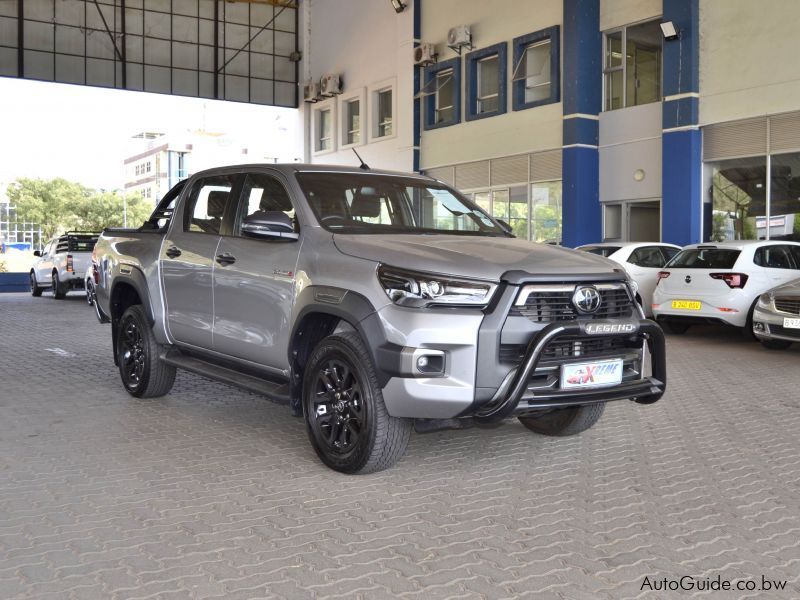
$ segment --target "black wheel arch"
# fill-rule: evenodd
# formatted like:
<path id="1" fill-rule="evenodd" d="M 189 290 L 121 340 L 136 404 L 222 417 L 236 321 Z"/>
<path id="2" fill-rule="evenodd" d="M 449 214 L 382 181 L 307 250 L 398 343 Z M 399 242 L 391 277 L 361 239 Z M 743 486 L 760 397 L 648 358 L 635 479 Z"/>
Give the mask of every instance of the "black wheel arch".
<path id="1" fill-rule="evenodd" d="M 120 320 L 125 311 L 132 305 L 142 304 L 148 323 L 152 327 L 155 323 L 154 315 L 147 290 L 147 284 L 144 274 L 137 268 L 131 268 L 130 273 L 120 274 L 114 277 L 109 297 L 110 320 L 112 327 L 112 340 L 114 352 L 114 362 L 118 365 L 117 346 L 117 332 Z"/>

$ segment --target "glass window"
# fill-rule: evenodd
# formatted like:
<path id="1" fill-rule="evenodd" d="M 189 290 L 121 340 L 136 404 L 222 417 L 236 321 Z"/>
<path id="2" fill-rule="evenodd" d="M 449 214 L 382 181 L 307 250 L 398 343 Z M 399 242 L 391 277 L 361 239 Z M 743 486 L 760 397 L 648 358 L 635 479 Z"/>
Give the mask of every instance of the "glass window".
<path id="1" fill-rule="evenodd" d="M 357 99 L 351 100 L 346 103 L 346 136 L 347 144 L 355 144 L 360 142 L 360 101 Z"/>
<path id="2" fill-rule="evenodd" d="M 184 231 L 213 234 L 219 234 L 226 207 L 236 177 L 236 175 L 210 177 L 199 180 L 194 186 L 184 210 Z"/>
<path id="3" fill-rule="evenodd" d="M 477 205 L 487 213 L 491 213 L 491 193 L 487 191 L 488 192 L 478 192 L 474 194 L 474 200 Z"/>
<path id="4" fill-rule="evenodd" d="M 241 226 L 248 224 L 248 219 L 252 220 L 260 218 L 261 222 L 268 218 L 270 213 L 283 213 L 292 224 L 292 228 L 296 229 L 295 211 L 285 187 L 278 180 L 271 176 L 263 174 L 249 174 L 245 181 L 241 197 L 246 204 L 239 211 L 238 222 L 235 230 L 237 234 L 245 237 L 249 236 L 246 229 Z M 280 223 L 276 219 L 276 226 Z"/>
<path id="5" fill-rule="evenodd" d="M 766 158 L 761 157 L 728 160 L 709 164 L 711 173 L 709 191 L 711 196 L 712 210 L 711 241 L 738 240 L 750 240 L 764 237 L 765 231 L 759 236 L 757 230 L 757 218 L 766 216 Z"/>
<path id="6" fill-rule="evenodd" d="M 436 73 L 435 80 L 436 89 L 435 94 L 435 123 L 440 123 L 449 121 L 454 118 L 455 96 L 455 83 L 452 69 L 447 69 Z"/>
<path id="7" fill-rule="evenodd" d="M 525 68 L 524 99 L 525 103 L 534 102 L 549 99 L 551 92 L 551 41 L 547 39 L 530 45 L 525 50 Z"/>
<path id="8" fill-rule="evenodd" d="M 800 269 L 800 265 L 796 264 L 792 246 L 776 245 L 759 248 L 754 257 L 754 263 L 759 266 L 776 269 L 791 269 L 795 270 Z"/>
<path id="9" fill-rule="evenodd" d="M 589 245 L 587 246 L 582 246 L 576 249 L 583 251 L 591 253 L 599 256 L 608 257 L 618 251 L 622 247 L 618 246 L 595 246 Z"/>
<path id="10" fill-rule="evenodd" d="M 740 254 L 740 250 L 712 248 L 694 248 L 680 251 L 670 262 L 667 266 L 671 268 L 692 268 L 715 269 L 732 269 L 734 266 Z"/>
<path id="11" fill-rule="evenodd" d="M 477 113 L 480 114 L 497 111 L 499 107 L 499 56 L 495 55 L 479 60 L 477 64 Z"/>
<path id="12" fill-rule="evenodd" d="M 656 268 L 664 267 L 665 262 L 664 258 L 659 247 L 654 246 L 638 248 L 633 251 L 627 262 L 641 267 Z"/>
<path id="13" fill-rule="evenodd" d="M 392 100 L 392 89 L 387 89 L 377 93 L 377 137 L 383 137 L 392 135 L 393 127 Z"/>
<path id="14" fill-rule="evenodd" d="M 663 36 L 660 27 L 659 21 L 651 21 L 627 27 L 619 31 L 609 32 L 605 36 L 604 79 L 605 97 L 604 102 L 605 110 L 612 110 L 654 102 L 661 101 L 661 61 Z"/>
<path id="15" fill-rule="evenodd" d="M 619 204 L 606 204 L 604 207 L 604 240 L 622 240 L 622 206 Z"/>
<path id="16" fill-rule="evenodd" d="M 507 221 L 510 226 L 515 237 L 526 240 L 530 239 L 529 230 L 529 207 L 527 190 L 527 186 L 519 186 L 510 188 L 509 193 L 509 212 Z"/>
<path id="17" fill-rule="evenodd" d="M 318 118 L 318 128 L 317 151 L 322 151 L 332 149 L 332 116 L 331 109 L 324 109 L 317 112 Z"/>
<path id="18" fill-rule="evenodd" d="M 679 249 L 666 246 L 661 246 L 661 251 L 665 258 L 665 263 L 670 261 L 680 250 Z"/>
<path id="19" fill-rule="evenodd" d="M 769 239 L 783 239 L 800 240 L 800 153 L 791 153 L 771 156 L 770 222 L 769 227 Z M 766 237 L 766 221 L 758 227 L 759 238 Z"/>
<path id="20" fill-rule="evenodd" d="M 562 181 L 550 181 L 531 184 L 531 239 L 538 242 L 560 243 L 562 235 Z"/>
<path id="21" fill-rule="evenodd" d="M 509 192 L 506 188 L 499 190 L 494 190 L 491 192 L 492 200 L 492 209 L 491 213 L 493 217 L 508 222 L 509 216 Z"/>

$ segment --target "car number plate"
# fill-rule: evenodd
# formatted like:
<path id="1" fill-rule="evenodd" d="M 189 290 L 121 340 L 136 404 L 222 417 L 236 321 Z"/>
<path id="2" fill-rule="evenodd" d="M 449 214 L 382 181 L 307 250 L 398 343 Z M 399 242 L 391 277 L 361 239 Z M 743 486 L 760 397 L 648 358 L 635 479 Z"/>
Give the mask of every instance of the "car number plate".
<path id="1" fill-rule="evenodd" d="M 671 306 L 673 309 L 684 310 L 691 310 L 696 311 L 702 309 L 702 304 L 700 301 L 680 300 L 674 300 L 671 302 Z"/>
<path id="2" fill-rule="evenodd" d="M 613 385 L 622 383 L 623 363 L 622 359 L 609 360 L 596 362 L 563 364 L 561 368 L 561 388 L 566 389 Z"/>
<path id="3" fill-rule="evenodd" d="M 784 318 L 783 324 L 784 328 L 800 329 L 800 318 Z"/>

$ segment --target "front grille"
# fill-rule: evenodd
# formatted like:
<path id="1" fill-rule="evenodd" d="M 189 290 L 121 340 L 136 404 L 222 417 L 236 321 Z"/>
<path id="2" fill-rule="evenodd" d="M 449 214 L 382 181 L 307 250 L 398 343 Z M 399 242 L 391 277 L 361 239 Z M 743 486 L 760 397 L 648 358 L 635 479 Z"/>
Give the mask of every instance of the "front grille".
<path id="1" fill-rule="evenodd" d="M 769 327 L 769 331 L 773 334 L 795 339 L 800 340 L 800 329 L 787 328 L 782 326 L 770 324 Z"/>
<path id="2" fill-rule="evenodd" d="M 563 358 L 575 358 L 580 357 L 593 358 L 621 352 L 627 348 L 632 347 L 631 343 L 623 338 L 616 337 L 598 338 L 560 338 L 547 346 L 541 356 L 541 361 Z M 515 344 L 504 344 L 500 346 L 499 358 L 501 363 L 517 365 L 521 363 L 528 346 Z M 639 347 L 639 343 L 635 347 Z"/>
<path id="3" fill-rule="evenodd" d="M 794 297 L 778 297 L 774 299 L 776 310 L 792 314 L 800 315 L 800 298 Z"/>
<path id="4" fill-rule="evenodd" d="M 511 316 L 523 316 L 537 323 L 547 323 L 557 321 L 567 321 L 579 319 L 610 319 L 629 318 L 635 315 L 635 308 L 625 284 L 599 284 L 595 286 L 600 294 L 601 300 L 600 306 L 596 312 L 588 315 L 579 314 L 571 301 L 576 286 L 559 286 L 537 285 L 527 286 L 521 290 L 519 299 L 510 312 Z"/>

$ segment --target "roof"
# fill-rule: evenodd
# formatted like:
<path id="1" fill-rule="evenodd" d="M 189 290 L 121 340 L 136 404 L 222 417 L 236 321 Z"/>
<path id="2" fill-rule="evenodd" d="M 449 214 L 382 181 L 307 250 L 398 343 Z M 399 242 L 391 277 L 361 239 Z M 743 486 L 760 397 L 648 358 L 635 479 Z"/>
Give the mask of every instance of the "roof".
<path id="1" fill-rule="evenodd" d="M 236 165 L 226 165 L 209 169 L 195 173 L 195 175 L 201 175 L 207 173 L 212 173 L 222 169 L 233 170 L 262 169 L 266 168 L 279 171 L 285 174 L 304 172 L 320 172 L 379 175 L 408 177 L 428 181 L 435 181 L 431 177 L 417 173 L 375 169 L 362 169 L 358 166 L 346 165 L 336 165 L 301 163 L 251 163 Z"/>
<path id="2" fill-rule="evenodd" d="M 716 247 L 724 249 L 737 249 L 742 250 L 749 247 L 753 247 L 780 244 L 800 245 L 800 243 L 787 240 L 727 240 L 720 242 L 707 242 L 689 245 L 685 246 L 684 249 L 694 249 L 700 247 Z"/>
<path id="3" fill-rule="evenodd" d="M 577 248 L 590 247 L 599 247 L 628 248 L 633 247 L 656 246 L 666 246 L 676 248 L 682 248 L 674 244 L 663 242 L 599 242 L 597 243 L 593 243 L 583 244 Z"/>

